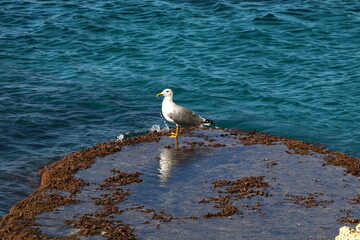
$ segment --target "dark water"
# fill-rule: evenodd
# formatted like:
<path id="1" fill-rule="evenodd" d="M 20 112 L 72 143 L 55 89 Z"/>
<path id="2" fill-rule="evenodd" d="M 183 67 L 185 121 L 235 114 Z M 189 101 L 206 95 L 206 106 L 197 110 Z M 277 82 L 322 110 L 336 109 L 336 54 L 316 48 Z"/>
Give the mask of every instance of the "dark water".
<path id="1" fill-rule="evenodd" d="M 324 143 L 331 149 L 359 156 L 360 144 L 360 50 L 360 1 L 354 1 L 177 1 L 40 1 L 4 1 L 0 3 L 0 215 L 4 215 L 12 205 L 32 192 L 38 183 L 37 171 L 44 166 L 59 159 L 67 154 L 129 132 L 143 132 L 157 124 L 164 125 L 159 113 L 161 101 L 154 95 L 167 86 L 175 91 L 175 100 L 208 118 L 216 120 L 219 127 L 264 131 L 283 136 Z"/>

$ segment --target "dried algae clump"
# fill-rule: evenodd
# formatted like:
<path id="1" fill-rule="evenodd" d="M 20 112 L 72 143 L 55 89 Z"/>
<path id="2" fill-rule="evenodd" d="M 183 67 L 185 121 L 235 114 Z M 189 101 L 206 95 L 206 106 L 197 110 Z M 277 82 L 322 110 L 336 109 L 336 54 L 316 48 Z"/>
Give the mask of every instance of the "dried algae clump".
<path id="1" fill-rule="evenodd" d="M 356 228 L 356 230 L 352 228 L 345 226 L 341 227 L 339 230 L 339 234 L 340 235 L 336 236 L 335 240 L 359 240 L 360 238 L 360 224 L 358 224 Z"/>

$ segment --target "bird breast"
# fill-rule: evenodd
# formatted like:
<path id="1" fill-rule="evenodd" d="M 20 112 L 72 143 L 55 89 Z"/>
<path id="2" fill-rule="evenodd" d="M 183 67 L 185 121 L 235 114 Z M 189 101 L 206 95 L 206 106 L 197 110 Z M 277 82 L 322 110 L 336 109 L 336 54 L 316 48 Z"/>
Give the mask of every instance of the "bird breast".
<path id="1" fill-rule="evenodd" d="M 170 122 L 175 123 L 169 116 L 170 115 L 174 112 L 172 112 L 171 104 L 170 102 L 164 101 L 162 105 L 162 113 L 165 119 Z"/>

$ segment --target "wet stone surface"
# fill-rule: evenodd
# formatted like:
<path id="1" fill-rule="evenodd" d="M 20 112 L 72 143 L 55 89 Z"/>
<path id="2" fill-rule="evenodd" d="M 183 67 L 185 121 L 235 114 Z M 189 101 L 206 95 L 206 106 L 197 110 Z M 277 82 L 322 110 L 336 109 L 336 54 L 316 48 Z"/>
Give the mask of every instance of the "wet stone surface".
<path id="1" fill-rule="evenodd" d="M 265 135 L 248 135 L 238 131 L 208 130 L 194 130 L 183 133 L 176 147 L 175 139 L 164 136 L 155 136 L 157 141 L 141 141 L 134 144 L 123 144 L 117 152 L 95 158 L 91 165 L 76 172 L 72 176 L 79 184 L 79 191 L 66 191 L 46 189 L 58 198 L 70 198 L 71 202 L 36 215 L 32 228 L 37 230 L 38 236 L 49 236 L 61 238 L 80 239 L 243 239 L 334 239 L 342 225 L 353 226 L 360 221 L 360 209 L 359 205 L 360 185 L 356 163 L 353 169 L 334 166 L 326 160 L 342 157 L 325 149 Z M 350 162 L 345 166 L 354 166 Z"/>

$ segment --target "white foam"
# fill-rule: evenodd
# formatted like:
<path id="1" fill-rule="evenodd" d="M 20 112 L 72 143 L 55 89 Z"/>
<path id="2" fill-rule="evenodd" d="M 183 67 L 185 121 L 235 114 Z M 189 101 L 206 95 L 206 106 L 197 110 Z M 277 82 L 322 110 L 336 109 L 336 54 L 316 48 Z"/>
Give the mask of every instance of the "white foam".
<path id="1" fill-rule="evenodd" d="M 152 132 L 156 131 L 159 132 L 164 132 L 169 131 L 169 128 L 167 124 L 164 128 L 160 128 L 162 127 L 158 124 L 153 125 L 151 128 L 147 129 Z"/>
<path id="2" fill-rule="evenodd" d="M 150 129 L 149 127 L 149 131 L 154 132 L 155 131 L 160 132 L 161 130 L 161 128 L 159 124 L 157 124 L 153 125 Z"/>
<path id="3" fill-rule="evenodd" d="M 125 135 L 123 134 L 119 134 L 117 137 L 116 141 L 120 141 L 124 139 Z"/>

